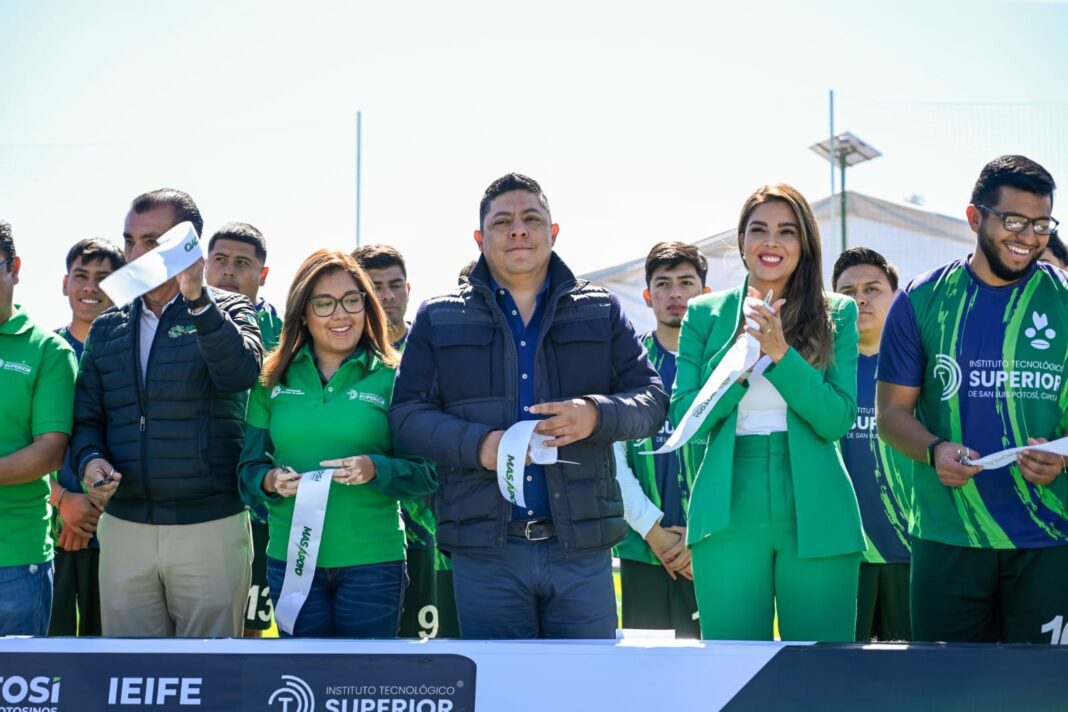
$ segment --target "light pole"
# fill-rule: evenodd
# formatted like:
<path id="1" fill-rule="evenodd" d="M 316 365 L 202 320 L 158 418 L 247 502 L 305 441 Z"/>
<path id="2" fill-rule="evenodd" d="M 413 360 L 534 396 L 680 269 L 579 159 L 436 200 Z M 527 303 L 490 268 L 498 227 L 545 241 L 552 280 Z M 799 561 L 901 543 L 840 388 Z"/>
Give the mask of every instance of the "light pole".
<path id="1" fill-rule="evenodd" d="M 847 248 L 846 224 L 847 220 L 847 201 L 845 175 L 847 167 L 851 167 L 883 155 L 878 150 L 866 143 L 850 132 L 845 132 L 811 146 L 810 149 L 839 168 L 840 177 L 841 225 L 842 230 L 841 247 L 840 253 Z"/>

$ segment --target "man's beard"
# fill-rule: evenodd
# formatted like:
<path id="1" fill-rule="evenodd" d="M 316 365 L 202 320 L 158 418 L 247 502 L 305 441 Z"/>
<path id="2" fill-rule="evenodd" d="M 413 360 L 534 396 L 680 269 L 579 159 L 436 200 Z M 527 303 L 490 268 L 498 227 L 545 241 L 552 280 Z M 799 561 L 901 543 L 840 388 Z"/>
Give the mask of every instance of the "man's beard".
<path id="1" fill-rule="evenodd" d="M 998 247 L 995 241 L 980 229 L 977 242 L 987 261 L 993 274 L 1000 279 L 1010 283 L 1024 277 L 1043 253 L 1037 250 L 1034 255 L 1024 268 L 1020 270 L 1014 270 L 1004 263 L 1000 257 Z"/>

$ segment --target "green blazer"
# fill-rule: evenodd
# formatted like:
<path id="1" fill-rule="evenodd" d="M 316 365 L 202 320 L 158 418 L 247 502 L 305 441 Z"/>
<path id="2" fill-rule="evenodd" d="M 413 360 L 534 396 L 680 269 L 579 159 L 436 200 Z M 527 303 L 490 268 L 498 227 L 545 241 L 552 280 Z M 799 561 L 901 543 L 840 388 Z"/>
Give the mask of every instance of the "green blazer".
<path id="1" fill-rule="evenodd" d="M 826 370 L 815 369 L 792 346 L 780 361 L 763 372 L 787 402 L 787 436 L 794 489 L 799 557 L 812 558 L 864 551 L 865 543 L 857 500 L 840 452 L 839 440 L 849 431 L 856 417 L 856 374 L 858 354 L 857 307 L 850 297 L 828 294 L 835 329 L 833 356 Z M 748 389 L 748 383 L 735 383 L 727 389 L 690 442 L 708 437 L 705 454 L 693 453 L 700 462 L 689 501 L 687 542 L 690 546 L 728 527 L 731 521 L 732 472 L 738 404 Z M 676 376 L 670 413 L 676 425 L 696 397 L 697 393 L 734 342 L 740 326 L 746 285 L 730 290 L 691 299 L 681 330 Z"/>

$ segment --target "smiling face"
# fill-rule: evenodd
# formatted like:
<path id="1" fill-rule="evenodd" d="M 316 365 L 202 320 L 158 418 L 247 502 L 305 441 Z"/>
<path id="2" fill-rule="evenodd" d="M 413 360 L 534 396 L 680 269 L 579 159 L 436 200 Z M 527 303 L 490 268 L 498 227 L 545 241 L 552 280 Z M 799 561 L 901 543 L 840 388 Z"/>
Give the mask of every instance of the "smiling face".
<path id="1" fill-rule="evenodd" d="M 843 270 L 837 281 L 837 292 L 853 298 L 858 306 L 857 328 L 862 342 L 878 344 L 889 308 L 893 300 L 894 293 L 886 274 L 879 267 L 869 264 L 858 264 Z"/>
<path id="2" fill-rule="evenodd" d="M 347 296 L 360 291 L 356 282 L 350 274 L 341 270 L 335 270 L 318 278 L 311 289 L 311 294 L 304 308 L 304 316 L 316 356 L 321 360 L 344 358 L 355 350 L 362 336 L 365 322 L 365 309 L 353 314 L 346 311 L 340 301 Z M 326 317 L 317 316 L 311 304 L 320 297 L 332 297 L 337 300 L 333 314 Z"/>
<path id="3" fill-rule="evenodd" d="M 1048 241 L 1048 235 L 1035 235 L 1031 224 L 1021 232 L 1011 232 L 1005 229 L 1002 217 L 971 204 L 967 211 L 969 225 L 976 234 L 979 249 L 973 257 L 972 265 L 981 278 L 996 286 L 1009 284 L 1023 277 L 1044 252 Z M 1002 213 L 1015 213 L 1032 219 L 1050 216 L 1052 208 L 1051 196 L 1043 196 L 1002 185 L 999 190 L 997 204 L 986 206 Z"/>
<path id="4" fill-rule="evenodd" d="M 548 211 L 543 207 L 534 193 L 521 190 L 515 190 L 500 195 L 491 202 L 482 229 L 475 232 L 475 239 L 485 258 L 491 273 L 502 286 L 510 286 L 525 279 L 545 273 L 558 230 L 558 225 L 551 223 Z"/>
<path id="5" fill-rule="evenodd" d="M 747 220 L 741 249 L 752 281 L 762 292 L 769 288 L 774 288 L 777 295 L 782 295 L 788 282 L 798 265 L 802 252 L 800 225 L 797 217 L 789 204 L 780 199 L 769 199 L 753 209 Z"/>
<path id="6" fill-rule="evenodd" d="M 113 305 L 110 299 L 99 287 L 100 282 L 114 271 L 110 260 L 103 258 L 86 261 L 80 256 L 73 261 L 69 274 L 63 278 L 63 292 L 68 299 L 74 321 L 91 324 L 99 314 Z"/>
<path id="7" fill-rule="evenodd" d="M 258 258 L 253 245 L 241 241 L 220 238 L 215 240 L 205 264 L 205 279 L 210 286 L 228 291 L 242 294 L 256 304 L 259 287 L 264 284 L 268 270 Z"/>

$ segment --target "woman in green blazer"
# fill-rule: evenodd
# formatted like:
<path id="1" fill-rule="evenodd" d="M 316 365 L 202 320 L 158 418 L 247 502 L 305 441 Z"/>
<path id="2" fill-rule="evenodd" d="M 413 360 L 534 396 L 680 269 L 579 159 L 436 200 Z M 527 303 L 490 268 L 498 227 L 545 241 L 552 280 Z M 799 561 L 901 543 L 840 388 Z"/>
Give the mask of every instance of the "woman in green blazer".
<path id="1" fill-rule="evenodd" d="M 707 439 L 689 500 L 688 535 L 703 638 L 771 640 L 776 609 L 782 640 L 853 641 L 855 630 L 857 580 L 864 540 L 857 501 L 837 443 L 850 428 L 856 416 L 857 308 L 852 300 L 823 292 L 821 248 L 817 223 L 805 198 L 790 186 L 779 184 L 760 188 L 744 203 L 739 222 L 739 250 L 750 274 L 742 286 L 691 300 L 682 327 L 671 415 L 676 427 L 706 380 L 741 333 L 749 334 L 759 342 L 764 359 L 730 386 L 711 409 L 690 444 Z M 780 298 L 763 303 L 769 292 Z"/>

